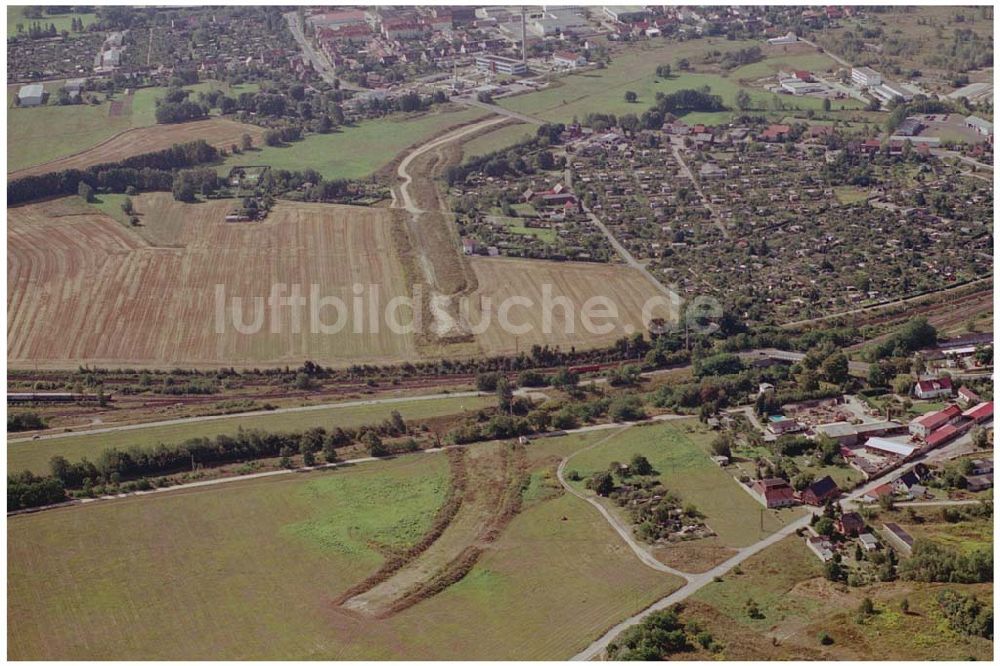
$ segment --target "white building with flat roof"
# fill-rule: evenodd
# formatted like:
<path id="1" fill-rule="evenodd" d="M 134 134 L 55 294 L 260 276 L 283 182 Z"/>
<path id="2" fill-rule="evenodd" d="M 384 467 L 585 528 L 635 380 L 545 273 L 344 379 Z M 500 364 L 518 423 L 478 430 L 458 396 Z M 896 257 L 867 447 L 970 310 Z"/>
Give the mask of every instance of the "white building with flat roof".
<path id="1" fill-rule="evenodd" d="M 880 73 L 868 67 L 857 67 L 852 69 L 851 76 L 852 82 L 857 86 L 865 88 L 882 84 L 882 77 Z"/>
<path id="2" fill-rule="evenodd" d="M 889 439 L 878 437 L 872 437 L 863 445 L 867 450 L 880 455 L 890 455 L 905 459 L 909 458 L 919 447 L 903 442 L 897 442 Z"/>

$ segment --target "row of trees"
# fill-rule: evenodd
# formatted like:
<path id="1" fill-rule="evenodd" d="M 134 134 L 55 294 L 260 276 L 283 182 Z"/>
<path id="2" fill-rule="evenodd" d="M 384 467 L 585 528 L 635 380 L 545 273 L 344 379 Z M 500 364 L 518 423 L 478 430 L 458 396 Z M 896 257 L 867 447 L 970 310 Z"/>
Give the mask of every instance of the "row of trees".
<path id="1" fill-rule="evenodd" d="M 178 144 L 163 150 L 128 158 L 119 162 L 96 165 L 83 170 L 72 169 L 25 177 L 8 182 L 8 205 L 16 204 L 53 196 L 79 194 L 81 182 L 94 189 L 103 189 L 120 193 L 131 187 L 137 190 L 169 191 L 173 184 L 173 171 L 219 161 L 219 151 L 203 140 L 193 142 Z"/>

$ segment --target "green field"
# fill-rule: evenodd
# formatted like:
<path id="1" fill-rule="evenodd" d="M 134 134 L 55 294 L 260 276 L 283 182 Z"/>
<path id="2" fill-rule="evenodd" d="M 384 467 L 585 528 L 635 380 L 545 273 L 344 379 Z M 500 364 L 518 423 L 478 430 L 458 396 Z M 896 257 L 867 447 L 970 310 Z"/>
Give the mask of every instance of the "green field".
<path id="1" fill-rule="evenodd" d="M 763 630 L 786 618 L 806 618 L 815 615 L 825 607 L 821 600 L 802 595 L 787 594 L 798 582 L 814 577 L 822 576 L 823 570 L 819 559 L 806 547 L 803 539 L 791 535 L 740 565 L 739 573 L 734 571 L 726 574 L 721 582 L 713 582 L 697 592 L 693 598 L 708 603 L 735 621 L 757 630 Z M 746 599 L 753 599 L 764 611 L 764 617 L 756 619 L 750 617 L 745 610 Z"/>
<path id="2" fill-rule="evenodd" d="M 750 94 L 756 108 L 769 111 L 772 100 L 779 99 L 790 108 L 821 110 L 822 99 L 771 94 L 756 88 L 740 86 L 739 68 L 725 76 L 715 73 L 681 72 L 675 68 L 678 58 L 690 57 L 693 67 L 697 67 L 698 57 L 709 49 L 727 51 L 761 44 L 748 41 L 693 40 L 688 42 L 661 44 L 647 43 L 632 46 L 626 51 L 616 55 L 606 69 L 588 71 L 563 77 L 550 89 L 500 100 L 500 106 L 553 122 L 570 122 L 575 117 L 581 120 L 589 112 L 639 115 L 653 104 L 657 92 L 670 93 L 682 89 L 694 89 L 709 86 L 713 94 L 721 95 L 727 107 L 735 108 L 735 96 L 742 88 Z M 692 113 L 684 116 L 685 122 L 710 124 L 728 121 L 733 112 Z M 761 71 L 779 68 L 788 57 L 781 56 L 752 64 Z M 675 70 L 670 79 L 656 77 L 655 69 L 658 64 L 671 64 Z M 857 100 L 836 100 L 833 107 L 860 108 Z M 639 99 L 635 104 L 624 101 L 625 91 L 637 92 Z"/>
<path id="3" fill-rule="evenodd" d="M 715 435 L 693 418 L 649 426 L 633 427 L 600 445 L 573 458 L 567 465 L 566 475 L 576 470 L 584 480 L 595 472 L 607 470 L 612 461 L 626 462 L 636 453 L 647 456 L 666 488 L 680 496 L 685 504 L 692 503 L 706 516 L 705 521 L 718 534 L 723 545 L 735 548 L 750 545 L 803 515 L 799 509 L 766 510 L 736 483 L 733 477 L 710 460 L 707 446 Z"/>
<path id="4" fill-rule="evenodd" d="M 415 455 L 333 471 L 280 477 L 108 502 L 17 517 L 8 522 L 9 563 L 8 646 L 10 659 L 122 659 L 139 655 L 152 659 L 566 659 L 615 624 L 677 588 L 681 581 L 644 567 L 593 508 L 568 494 L 529 501 L 466 577 L 443 592 L 387 619 L 371 620 L 341 611 L 331 600 L 379 566 L 382 548 L 408 544 L 422 531 L 439 500 L 448 469 L 444 455 Z M 527 446 L 536 471 L 589 440 L 584 436 L 539 441 Z"/>
<path id="5" fill-rule="evenodd" d="M 46 14 L 43 10 L 41 19 L 33 19 L 25 17 L 23 13 L 26 6 L 7 6 L 7 30 L 8 38 L 19 34 L 17 28 L 18 24 L 22 24 L 23 30 L 27 32 L 29 25 L 36 22 L 45 27 L 51 24 L 55 25 L 57 31 L 71 31 L 71 22 L 73 18 L 82 19 L 85 27 L 96 22 L 97 18 L 95 13 L 69 13 L 54 15 Z"/>
<path id="6" fill-rule="evenodd" d="M 54 103 L 39 107 L 14 108 L 13 100 L 20 86 L 8 86 L 7 168 L 8 172 L 26 168 L 84 151 L 126 130 L 155 125 L 155 100 L 163 96 L 165 89 L 160 87 L 141 88 L 136 90 L 132 96 L 130 113 L 114 117 L 109 116 L 110 100 L 96 105 L 84 104 L 61 106 Z M 256 83 L 233 86 L 209 80 L 185 88 L 195 93 L 220 88 L 235 94 L 257 90 Z M 62 80 L 44 83 L 51 97 L 63 84 Z M 119 93 L 114 99 L 124 99 Z"/>
<path id="7" fill-rule="evenodd" d="M 468 109 L 460 111 L 427 112 L 408 119 L 398 116 L 368 121 L 325 135 L 310 135 L 303 140 L 281 147 L 265 147 L 229 157 L 220 170 L 226 171 L 233 166 L 266 164 L 275 169 L 297 170 L 314 169 L 327 179 L 355 179 L 367 177 L 390 162 L 405 149 L 449 128 L 485 116 L 486 112 L 479 109 Z"/>
<path id="8" fill-rule="evenodd" d="M 504 126 L 462 143 L 463 158 L 467 161 L 473 158 L 502 150 L 534 136 L 534 127 L 521 123 Z"/>
<path id="9" fill-rule="evenodd" d="M 171 444 L 195 437 L 213 437 L 220 434 L 234 434 L 240 429 L 259 429 L 277 432 L 292 432 L 320 426 L 330 429 L 337 427 L 352 427 L 380 422 L 388 417 L 392 410 L 397 410 L 406 419 L 423 419 L 475 410 L 495 403 L 492 397 L 450 397 L 433 400 L 419 400 L 395 403 L 341 407 L 332 404 L 329 409 L 250 416 L 241 416 L 187 424 L 159 426 L 133 430 L 43 440 L 9 443 L 7 457 L 9 471 L 31 470 L 37 473 L 47 473 L 49 460 L 58 454 L 74 462 L 86 456 L 92 460 L 103 450 L 110 447 L 127 448 L 134 445 L 148 446 L 160 443 Z"/>
<path id="10" fill-rule="evenodd" d="M 10 656 L 40 659 L 122 659 L 137 656 L 166 659 L 273 657 L 294 659 L 338 655 L 328 600 L 382 563 L 377 546 L 397 546 L 426 530 L 448 473 L 445 456 L 412 456 L 380 464 L 301 477 L 247 482 L 221 490 L 173 493 L 34 515 L 8 524 L 9 554 L 8 643 Z"/>

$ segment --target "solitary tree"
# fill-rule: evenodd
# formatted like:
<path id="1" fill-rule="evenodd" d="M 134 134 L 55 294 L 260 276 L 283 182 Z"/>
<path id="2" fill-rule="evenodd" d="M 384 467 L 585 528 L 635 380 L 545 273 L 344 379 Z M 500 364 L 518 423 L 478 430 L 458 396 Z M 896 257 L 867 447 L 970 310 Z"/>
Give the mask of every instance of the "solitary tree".
<path id="1" fill-rule="evenodd" d="M 626 91 L 624 95 L 625 101 L 629 103 L 634 103 L 638 101 L 638 96 L 636 92 L 632 91 Z"/>

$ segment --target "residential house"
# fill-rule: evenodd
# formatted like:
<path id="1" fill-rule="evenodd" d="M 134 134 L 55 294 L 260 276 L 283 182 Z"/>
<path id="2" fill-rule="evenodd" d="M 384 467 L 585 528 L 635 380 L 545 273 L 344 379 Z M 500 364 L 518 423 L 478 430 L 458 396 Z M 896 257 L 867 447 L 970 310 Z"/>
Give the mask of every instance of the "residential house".
<path id="1" fill-rule="evenodd" d="M 833 545 L 829 538 L 824 536 L 811 536 L 806 539 L 806 546 L 814 552 L 821 561 L 826 562 L 832 559 L 834 555 Z"/>
<path id="2" fill-rule="evenodd" d="M 834 526 L 836 531 L 844 536 L 851 537 L 859 535 L 866 530 L 866 524 L 862 516 L 858 512 L 846 512 L 837 518 Z"/>
<path id="3" fill-rule="evenodd" d="M 583 55 L 568 51 L 558 51 L 553 54 L 553 63 L 555 66 L 573 69 L 587 65 L 587 60 Z"/>
<path id="4" fill-rule="evenodd" d="M 780 508 L 794 505 L 798 502 L 795 497 L 794 489 L 784 479 L 778 478 L 770 478 L 766 479 L 759 479 L 753 485 L 751 490 L 767 508 Z"/>
<path id="5" fill-rule="evenodd" d="M 828 475 L 810 484 L 806 489 L 801 492 L 800 498 L 803 503 L 815 506 L 821 506 L 834 499 L 840 495 L 840 489 L 832 478 Z"/>
<path id="6" fill-rule="evenodd" d="M 873 503 L 878 502 L 881 497 L 893 495 L 893 488 L 891 484 L 887 483 L 878 486 L 866 492 L 861 499 L 867 503 Z"/>
<path id="7" fill-rule="evenodd" d="M 976 476 L 966 476 L 966 489 L 972 492 L 978 492 L 989 489 L 993 487 L 993 473 Z"/>
<path id="8" fill-rule="evenodd" d="M 942 377 L 933 379 L 921 380 L 917 382 L 914 388 L 914 394 L 917 398 L 924 399 L 933 399 L 941 397 L 951 398 L 953 391 L 953 386 L 950 377 Z"/>
<path id="9" fill-rule="evenodd" d="M 970 407 L 979 403 L 981 400 L 980 396 L 966 386 L 961 386 L 957 392 L 957 399 L 959 403 L 966 407 Z"/>

